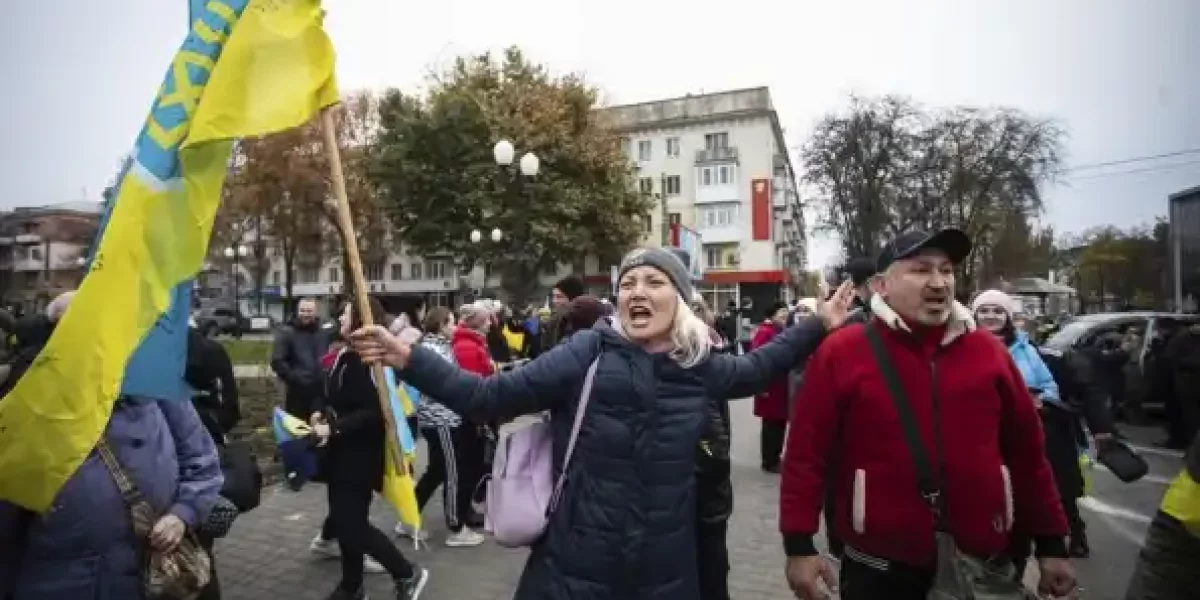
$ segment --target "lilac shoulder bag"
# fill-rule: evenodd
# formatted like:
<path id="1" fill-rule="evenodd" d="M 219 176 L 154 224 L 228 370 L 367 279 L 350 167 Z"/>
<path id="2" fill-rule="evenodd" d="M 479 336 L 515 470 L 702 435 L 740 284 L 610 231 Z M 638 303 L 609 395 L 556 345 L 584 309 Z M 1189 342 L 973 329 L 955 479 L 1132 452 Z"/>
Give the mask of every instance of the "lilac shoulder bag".
<path id="1" fill-rule="evenodd" d="M 548 419 L 529 425 L 505 435 L 499 440 L 487 489 L 486 508 L 487 524 L 498 544 L 505 547 L 527 547 L 533 545 L 544 533 L 550 518 L 557 507 L 564 488 L 571 459 L 590 397 L 599 361 L 598 357 L 590 366 L 584 380 L 560 474 L 554 476 L 552 427 Z"/>

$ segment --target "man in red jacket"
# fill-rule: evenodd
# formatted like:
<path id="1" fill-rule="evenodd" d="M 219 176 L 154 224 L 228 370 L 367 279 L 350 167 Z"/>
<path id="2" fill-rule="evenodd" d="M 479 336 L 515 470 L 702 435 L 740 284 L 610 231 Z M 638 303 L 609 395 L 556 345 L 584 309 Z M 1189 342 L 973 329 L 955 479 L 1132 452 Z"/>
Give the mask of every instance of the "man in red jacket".
<path id="1" fill-rule="evenodd" d="M 905 390 L 921 441 L 935 474 L 949 533 L 963 553 L 980 558 L 1003 560 L 1014 522 L 1036 541 L 1043 593 L 1066 594 L 1075 587 L 1065 541 L 1068 529 L 1044 452 L 1040 419 L 1019 371 L 995 337 L 976 328 L 968 310 L 955 301 L 954 266 L 970 255 L 971 243 L 963 232 L 949 228 L 932 234 L 914 232 L 897 236 L 880 255 L 869 324 L 848 326 L 830 335 L 809 361 L 792 416 L 782 473 L 780 523 L 788 559 L 786 576 L 799 599 L 814 600 L 827 598 L 821 583 L 833 587 L 833 567 L 813 546 L 828 479 L 837 500 L 833 528 L 845 545 L 840 575 L 842 600 L 925 600 L 935 572 L 935 529 L 932 505 L 919 491 L 915 465 L 896 407 L 868 341 L 867 327 L 875 327 Z"/>

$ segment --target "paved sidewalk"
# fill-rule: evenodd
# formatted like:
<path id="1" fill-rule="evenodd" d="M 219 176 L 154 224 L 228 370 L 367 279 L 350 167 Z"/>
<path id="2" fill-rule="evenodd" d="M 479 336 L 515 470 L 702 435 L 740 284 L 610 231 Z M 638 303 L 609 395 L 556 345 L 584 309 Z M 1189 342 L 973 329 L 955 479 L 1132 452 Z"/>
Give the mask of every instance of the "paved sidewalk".
<path id="1" fill-rule="evenodd" d="M 240 518 L 228 538 L 219 542 L 216 553 L 224 600 L 260 600 L 266 598 L 287 598 L 291 600 L 323 600 L 339 580 L 339 563 L 334 560 L 320 560 L 309 553 L 308 544 L 318 530 L 325 513 L 324 486 L 314 483 L 297 494 L 277 486 L 264 491 L 263 504 L 256 510 Z M 782 573 L 783 556 L 776 524 L 777 498 L 777 477 L 764 474 L 751 467 L 735 465 L 736 509 L 730 527 L 729 544 L 733 569 L 730 576 L 731 593 L 734 600 L 786 600 L 790 597 Z M 478 548 L 447 548 L 441 543 L 445 535 L 439 496 L 424 511 L 432 539 L 428 547 L 415 552 L 409 539 L 396 539 L 396 543 L 408 557 L 431 569 L 431 579 L 422 600 L 510 600 L 527 551 L 504 549 L 489 541 Z M 395 521 L 389 506 L 378 500 L 372 507 L 374 524 L 390 532 Z M 387 575 L 367 575 L 370 592 L 377 600 L 390 597 L 390 583 Z"/>

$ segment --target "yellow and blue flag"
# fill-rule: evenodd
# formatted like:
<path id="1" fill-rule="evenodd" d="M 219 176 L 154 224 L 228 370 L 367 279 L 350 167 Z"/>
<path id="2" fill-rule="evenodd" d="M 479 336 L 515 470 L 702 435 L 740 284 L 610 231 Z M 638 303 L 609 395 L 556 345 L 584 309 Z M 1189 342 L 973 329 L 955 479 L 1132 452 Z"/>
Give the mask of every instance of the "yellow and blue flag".
<path id="1" fill-rule="evenodd" d="M 143 349 L 143 343 L 161 339 L 167 348 L 185 348 L 186 318 L 176 323 L 169 309 L 185 299 L 180 291 L 201 267 L 235 139 L 272 133 L 305 124 L 323 108 L 337 103 L 333 46 L 321 26 L 322 14 L 319 0 L 208 0 L 194 15 L 188 35 L 172 62 L 108 209 L 103 232 L 95 247 L 87 276 L 44 349 L 10 393 L 0 401 L 0 499 L 43 513 L 104 432 L 115 400 L 124 391 L 127 374 L 160 369 L 156 351 Z M 160 352 L 170 365 L 182 386 L 183 353 Z M 114 310 L 113 298 L 121 298 L 120 310 Z M 172 395 L 144 394 L 154 399 Z M 136 355 L 147 360 L 130 363 Z"/>
<path id="2" fill-rule="evenodd" d="M 318 461 L 310 440 L 313 433 L 311 427 L 299 419 L 287 413 L 279 407 L 273 409 L 272 429 L 285 472 L 298 483 L 306 482 L 314 477 L 318 470 Z"/>
<path id="3" fill-rule="evenodd" d="M 384 368 L 385 378 L 392 418 L 396 428 L 396 437 L 386 436 L 389 447 L 396 441 L 400 444 L 399 453 L 393 452 L 391 448 L 385 450 L 385 467 L 381 496 L 396 509 L 399 521 L 413 531 L 419 531 L 422 525 L 420 509 L 416 497 L 413 473 L 415 469 L 416 451 L 415 437 L 409 427 L 407 418 L 415 414 L 419 399 L 419 394 L 407 384 L 399 383 L 393 368 Z M 395 465 L 395 456 L 399 456 L 403 464 Z M 419 542 L 420 537 L 415 535 L 413 539 Z"/>

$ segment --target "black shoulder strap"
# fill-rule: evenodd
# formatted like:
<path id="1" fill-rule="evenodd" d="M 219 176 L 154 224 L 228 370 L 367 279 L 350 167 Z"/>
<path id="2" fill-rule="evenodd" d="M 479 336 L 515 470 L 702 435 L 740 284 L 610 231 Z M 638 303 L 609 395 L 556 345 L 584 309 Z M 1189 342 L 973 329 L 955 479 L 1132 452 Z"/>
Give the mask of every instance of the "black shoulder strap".
<path id="1" fill-rule="evenodd" d="M 909 399 L 894 365 L 886 350 L 877 325 L 871 324 L 865 326 L 865 332 L 878 366 L 891 396 L 914 463 L 919 491 L 924 498 L 928 501 L 940 528 L 942 516 L 942 505 L 941 492 L 931 462 L 924 446 L 916 420 L 911 408 Z"/>

